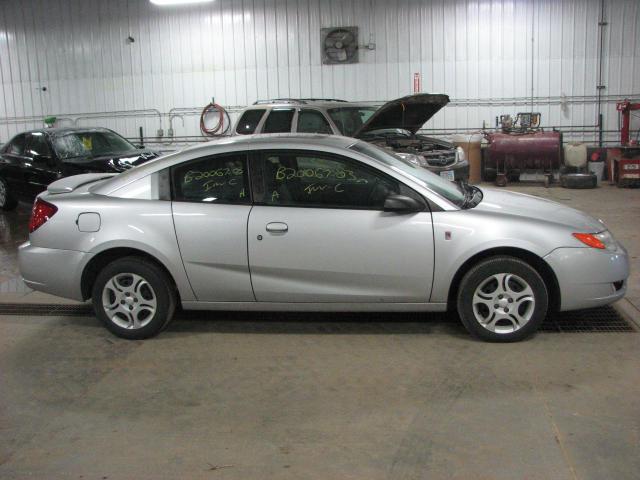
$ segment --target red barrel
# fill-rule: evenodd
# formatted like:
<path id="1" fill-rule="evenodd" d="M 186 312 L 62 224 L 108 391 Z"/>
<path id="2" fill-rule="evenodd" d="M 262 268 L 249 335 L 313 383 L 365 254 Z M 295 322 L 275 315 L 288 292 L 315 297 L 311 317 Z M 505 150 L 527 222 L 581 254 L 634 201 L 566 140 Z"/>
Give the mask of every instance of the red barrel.
<path id="1" fill-rule="evenodd" d="M 518 174 L 525 171 L 548 172 L 560 170 L 561 162 L 561 150 L 562 138 L 560 132 L 532 132 L 530 133 L 493 133 L 486 135 L 489 142 L 488 154 L 485 158 L 485 171 L 490 177 L 497 173 Z"/>

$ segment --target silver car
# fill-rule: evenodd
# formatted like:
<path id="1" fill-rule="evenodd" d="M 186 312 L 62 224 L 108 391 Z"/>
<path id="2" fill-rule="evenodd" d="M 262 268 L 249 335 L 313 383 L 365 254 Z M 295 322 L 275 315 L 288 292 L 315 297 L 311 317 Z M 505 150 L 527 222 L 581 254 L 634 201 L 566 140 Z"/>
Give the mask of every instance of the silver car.
<path id="1" fill-rule="evenodd" d="M 114 335 L 134 339 L 151 337 L 166 327 L 179 303 L 185 309 L 214 310 L 377 311 L 456 311 L 471 334 L 489 341 L 517 341 L 535 332 L 549 311 L 588 308 L 612 303 L 625 295 L 629 266 L 627 254 L 601 221 L 563 205 L 522 194 L 455 184 L 369 143 L 336 135 L 288 135 L 225 138 L 163 157 L 117 175 L 89 174 L 62 179 L 50 185 L 34 204 L 29 241 L 20 246 L 19 265 L 26 284 L 33 289 L 77 300 L 92 299 L 97 316 Z"/>

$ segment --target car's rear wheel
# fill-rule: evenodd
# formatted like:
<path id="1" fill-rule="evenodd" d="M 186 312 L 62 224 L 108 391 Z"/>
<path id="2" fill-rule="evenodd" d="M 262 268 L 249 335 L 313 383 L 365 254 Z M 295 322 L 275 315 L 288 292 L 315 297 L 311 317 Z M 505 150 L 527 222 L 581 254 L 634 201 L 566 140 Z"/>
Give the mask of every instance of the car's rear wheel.
<path id="1" fill-rule="evenodd" d="M 98 275 L 92 289 L 92 300 L 97 316 L 111 332 L 120 337 L 130 339 L 143 339 L 157 335 L 172 319 L 176 303 L 176 293 L 172 281 L 162 269 L 152 262 L 140 257 L 126 257 L 109 263 Z"/>
<path id="2" fill-rule="evenodd" d="M 18 206 L 18 201 L 13 196 L 10 191 L 8 185 L 4 179 L 0 177 L 0 210 L 9 211 L 14 209 Z"/>
<path id="3" fill-rule="evenodd" d="M 471 334 L 484 340 L 498 342 L 510 342 L 522 340 L 535 332 L 543 321 L 548 309 L 548 292 L 543 279 L 535 269 L 525 262 L 517 258 L 508 256 L 496 256 L 484 260 L 473 267 L 464 275 L 458 291 L 457 306 L 459 315 L 464 325 Z"/>

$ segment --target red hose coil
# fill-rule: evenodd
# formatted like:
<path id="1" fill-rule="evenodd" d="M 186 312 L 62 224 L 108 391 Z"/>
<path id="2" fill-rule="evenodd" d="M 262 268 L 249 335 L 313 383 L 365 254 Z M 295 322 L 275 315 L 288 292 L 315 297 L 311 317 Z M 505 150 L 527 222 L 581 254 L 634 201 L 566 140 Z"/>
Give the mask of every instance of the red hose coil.
<path id="1" fill-rule="evenodd" d="M 203 135 L 210 136 L 222 135 L 226 134 L 230 126 L 230 119 L 228 114 L 223 107 L 215 103 L 212 102 L 203 108 L 200 118 L 200 128 Z M 211 128 L 206 128 L 204 119 L 206 115 L 214 111 L 218 112 L 218 121 L 216 125 Z M 225 117 L 226 119 L 226 128 L 225 125 Z"/>

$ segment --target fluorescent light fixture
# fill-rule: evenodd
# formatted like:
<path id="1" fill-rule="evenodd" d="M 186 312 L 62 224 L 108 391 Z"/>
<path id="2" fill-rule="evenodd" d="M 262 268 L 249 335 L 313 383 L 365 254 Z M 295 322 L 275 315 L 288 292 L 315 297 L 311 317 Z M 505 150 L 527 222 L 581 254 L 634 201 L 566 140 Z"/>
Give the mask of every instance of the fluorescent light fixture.
<path id="1" fill-rule="evenodd" d="M 212 0 L 150 0 L 150 2 L 154 4 L 163 6 L 174 5 L 190 4 L 201 3 L 206 3 L 214 1 Z"/>

